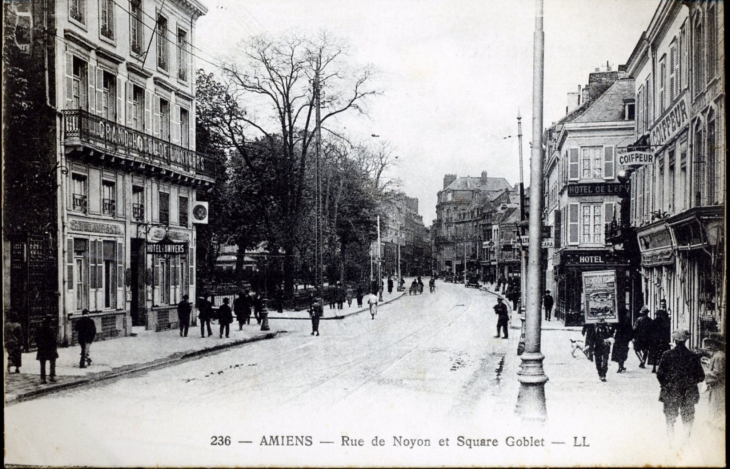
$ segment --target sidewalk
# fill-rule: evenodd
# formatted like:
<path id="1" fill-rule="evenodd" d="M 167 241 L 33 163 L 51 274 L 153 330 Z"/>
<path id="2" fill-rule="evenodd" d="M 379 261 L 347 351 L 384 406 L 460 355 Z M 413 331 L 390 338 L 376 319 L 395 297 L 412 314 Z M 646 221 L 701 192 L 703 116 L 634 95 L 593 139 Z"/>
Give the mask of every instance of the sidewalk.
<path id="1" fill-rule="evenodd" d="M 5 403 L 8 404 L 87 384 L 117 378 L 121 376 L 168 366 L 203 355 L 253 342 L 275 338 L 286 330 L 263 332 L 253 317 L 251 325 L 244 326 L 243 331 L 238 331 L 238 324 L 235 319 L 231 326 L 230 338 L 218 338 L 218 323 L 212 323 L 213 336 L 201 338 L 199 326 L 191 326 L 187 338 L 180 337 L 178 329 L 160 332 L 147 331 L 142 327 L 134 327 L 132 336 L 95 342 L 91 346 L 92 365 L 79 369 L 80 345 L 57 349 L 59 357 L 56 362 L 56 383 L 40 384 L 39 364 L 35 352 L 23 353 L 21 373 L 5 374 Z M 349 309 L 346 304 L 343 310 L 325 308 L 324 320 L 338 320 L 361 313 L 369 311 L 369 307 L 358 308 L 355 301 Z M 311 320 L 307 311 L 286 311 L 279 313 L 269 310 L 269 320 L 291 319 L 298 320 Z M 385 295 L 380 305 L 389 304 L 404 295 L 403 291 Z M 51 370 L 47 363 L 47 374 Z"/>
<path id="2" fill-rule="evenodd" d="M 21 373 L 5 374 L 5 400 L 6 404 L 32 398 L 70 388 L 110 379 L 129 374 L 164 367 L 179 362 L 192 359 L 198 356 L 256 341 L 271 339 L 286 331 L 261 332 L 259 325 L 254 322 L 249 326 L 244 326 L 243 331 L 238 331 L 237 323 L 232 323 L 230 338 L 219 338 L 217 323 L 212 326 L 214 335 L 202 339 L 199 327 L 191 327 L 188 337 L 180 337 L 178 329 L 161 332 L 147 331 L 140 327 L 135 327 L 131 336 L 92 343 L 90 355 L 93 361 L 91 365 L 85 368 L 79 368 L 80 349 L 78 345 L 58 349 L 59 357 L 56 362 L 56 371 L 57 379 L 55 383 L 41 384 L 39 366 L 35 352 L 23 353 Z"/>
<path id="3" fill-rule="evenodd" d="M 481 290 L 496 296 L 501 297 L 508 308 L 512 319 L 510 322 L 510 329 L 521 329 L 521 322 L 519 318 L 519 314 L 515 314 L 510 301 L 508 301 L 506 297 L 499 292 L 490 289 L 486 286 L 481 286 Z M 552 330 L 564 331 L 568 330 L 575 331 L 582 331 L 582 326 L 564 326 L 562 322 L 556 318 L 550 321 L 542 320 L 541 325 L 541 329 L 544 331 L 554 331 Z"/>

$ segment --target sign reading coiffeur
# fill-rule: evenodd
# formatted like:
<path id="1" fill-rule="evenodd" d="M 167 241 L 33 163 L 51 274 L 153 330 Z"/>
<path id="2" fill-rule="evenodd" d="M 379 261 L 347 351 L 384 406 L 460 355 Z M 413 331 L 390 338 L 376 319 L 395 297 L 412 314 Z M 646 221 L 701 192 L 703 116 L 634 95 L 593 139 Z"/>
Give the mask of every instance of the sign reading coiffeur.
<path id="1" fill-rule="evenodd" d="M 654 154 L 647 152 L 628 152 L 630 153 L 619 154 L 619 164 L 627 166 L 636 166 L 645 165 L 653 163 L 654 159 Z"/>
<path id="2" fill-rule="evenodd" d="M 665 144 L 681 130 L 689 122 L 688 111 L 689 108 L 686 91 L 685 93 L 672 108 L 659 119 L 651 131 L 651 143 L 653 147 L 659 147 Z"/>

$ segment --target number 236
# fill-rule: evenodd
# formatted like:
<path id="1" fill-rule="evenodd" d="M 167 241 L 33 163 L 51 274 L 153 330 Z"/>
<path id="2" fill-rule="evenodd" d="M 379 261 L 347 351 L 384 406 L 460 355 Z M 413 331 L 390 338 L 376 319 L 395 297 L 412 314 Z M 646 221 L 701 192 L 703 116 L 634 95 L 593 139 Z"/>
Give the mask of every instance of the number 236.
<path id="1" fill-rule="evenodd" d="M 231 444 L 231 440 L 230 436 L 212 436 L 210 445 L 215 446 L 228 446 Z"/>

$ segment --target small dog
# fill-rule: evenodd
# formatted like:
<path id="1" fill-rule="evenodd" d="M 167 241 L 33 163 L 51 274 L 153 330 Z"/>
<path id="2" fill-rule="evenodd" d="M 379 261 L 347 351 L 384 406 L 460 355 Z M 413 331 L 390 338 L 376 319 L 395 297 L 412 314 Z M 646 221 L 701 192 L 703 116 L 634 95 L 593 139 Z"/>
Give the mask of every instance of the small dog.
<path id="1" fill-rule="evenodd" d="M 576 358 L 575 354 L 577 350 L 579 350 L 585 354 L 587 358 L 588 357 L 588 353 L 584 348 L 584 341 L 582 340 L 569 339 L 571 343 L 572 350 L 571 354 L 573 358 Z"/>

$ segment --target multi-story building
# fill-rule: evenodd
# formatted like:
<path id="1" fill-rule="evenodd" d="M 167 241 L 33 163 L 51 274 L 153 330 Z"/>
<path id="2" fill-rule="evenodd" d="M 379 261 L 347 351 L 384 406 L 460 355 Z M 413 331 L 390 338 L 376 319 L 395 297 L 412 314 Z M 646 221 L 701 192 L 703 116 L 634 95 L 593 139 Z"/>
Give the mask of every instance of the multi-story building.
<path id="1" fill-rule="evenodd" d="M 410 197 L 403 193 L 396 193 L 384 203 L 384 216 L 381 222 L 381 236 L 384 276 L 397 276 L 399 257 L 401 274 L 405 276 L 424 275 L 430 274 L 430 238 L 423 223 L 422 215 L 418 213 L 418 199 Z"/>
<path id="2" fill-rule="evenodd" d="M 452 274 L 463 273 L 471 259 L 473 271 L 479 269 L 479 253 L 484 241 L 479 224 L 484 212 L 483 208 L 479 202 L 483 197 L 494 198 L 506 190 L 512 189 L 510 185 L 504 178 L 488 177 L 487 171 L 483 171 L 479 177 L 458 177 L 454 174 L 447 174 L 444 178 L 443 190 L 439 191 L 437 196 L 436 219 L 433 225 L 434 253 L 435 267 L 438 272 Z"/>
<path id="3" fill-rule="evenodd" d="M 641 253 L 639 289 L 647 306 L 654 312 L 663 298 L 667 301 L 673 328 L 686 328 L 691 332 L 693 345 L 700 345 L 702 339 L 713 333 L 725 333 L 724 231 L 725 209 L 725 158 L 726 148 L 724 52 L 724 2 L 681 2 L 664 0 L 659 5 L 651 21 L 628 60 L 627 71 L 636 81 L 636 137 L 631 148 L 634 152 L 628 170 L 631 185 L 630 208 L 630 223 L 623 227 L 636 236 Z"/>
<path id="4" fill-rule="evenodd" d="M 43 315 L 50 312 L 58 318 L 59 341 L 74 342 L 73 323 L 83 309 L 89 309 L 102 338 L 127 335 L 133 325 L 143 325 L 154 331 L 176 326 L 177 320 L 175 305 L 186 294 L 195 299 L 195 223 L 207 220 L 205 205 L 197 202 L 197 192 L 209 189 L 216 180 L 216 160 L 195 151 L 195 99 L 193 49 L 196 20 L 208 10 L 196 0 L 70 0 L 66 2 L 25 2 L 21 0 L 10 4 L 14 14 L 27 17 L 36 40 L 28 50 L 33 63 L 44 64 L 46 85 L 45 104 L 54 116 L 46 153 L 21 157 L 53 161 L 55 219 L 46 232 L 49 242 L 39 245 L 36 237 L 8 229 L 3 248 L 11 254 L 8 272 L 4 264 L 3 278 L 10 278 L 4 304 L 23 313 L 24 334 L 32 347 L 32 331 Z M 43 265 L 37 259 L 42 251 L 55 261 L 54 280 L 42 288 L 33 283 Z M 27 308 L 48 291 L 54 292 L 45 312 Z M 5 206 L 17 211 L 26 201 L 7 196 Z"/>
<path id="5" fill-rule="evenodd" d="M 631 288 L 625 281 L 628 264 L 624 256 L 619 256 L 605 238 L 604 225 L 618 217 L 619 192 L 624 186 L 616 179 L 620 166 L 617 162 L 617 150 L 633 142 L 634 116 L 634 80 L 625 76 L 625 72 L 608 70 L 591 73 L 578 101 L 572 100 L 577 106 L 547 131 L 546 150 L 544 205 L 547 213 L 545 224 L 552 229 L 553 246 L 547 248 L 546 289 L 551 290 L 556 300 L 556 316 L 569 324 L 582 323 L 584 307 L 582 284 L 582 272 L 601 270 L 615 270 L 617 274 L 617 296 L 623 300 L 625 290 Z"/>

